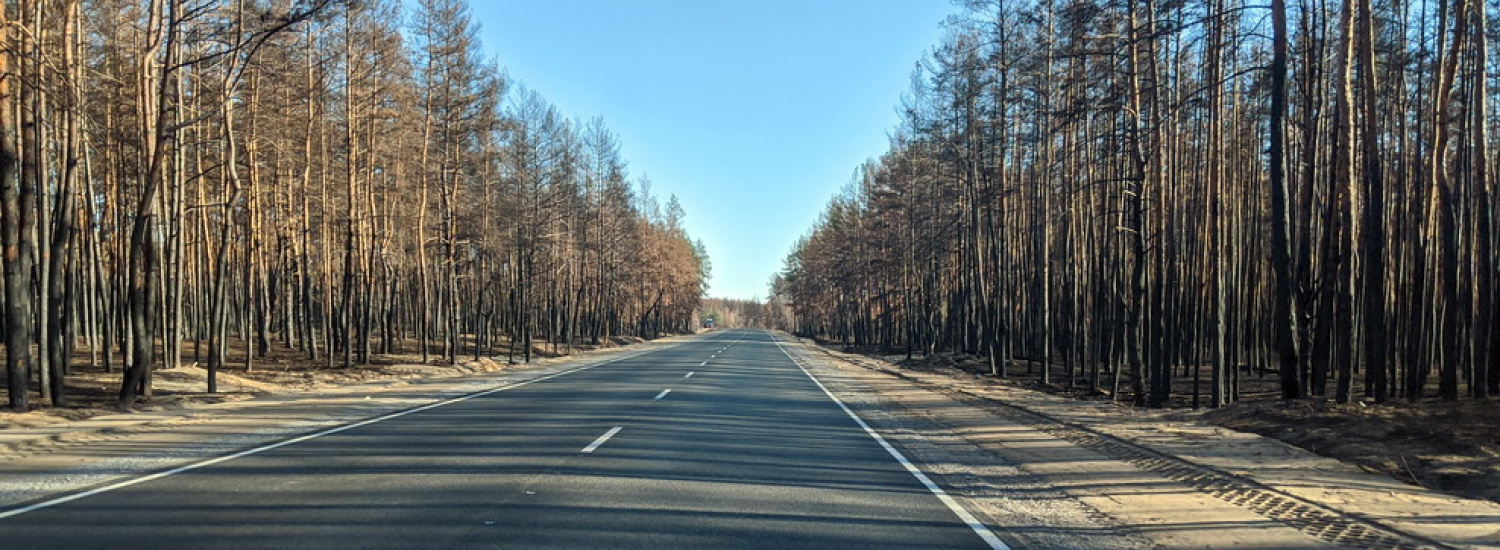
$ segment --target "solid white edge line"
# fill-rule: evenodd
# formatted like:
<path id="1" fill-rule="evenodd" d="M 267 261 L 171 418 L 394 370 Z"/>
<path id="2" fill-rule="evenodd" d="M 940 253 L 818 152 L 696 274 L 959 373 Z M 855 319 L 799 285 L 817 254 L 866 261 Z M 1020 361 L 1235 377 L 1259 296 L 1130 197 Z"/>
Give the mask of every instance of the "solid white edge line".
<path id="1" fill-rule="evenodd" d="M 0 512 L 0 520 L 9 518 L 143 483 L 203 468 L 224 462 L 331 435 L 356 428 L 476 398 L 570 374 L 643 355 L 649 351 L 641 352 L 536 378 L 508 384 L 360 421 L 225 455 L 151 474 L 105 485 L 100 487 L 47 500 L 29 505 Z"/>
<path id="2" fill-rule="evenodd" d="M 670 388 L 661 391 L 653 400 L 660 400 L 672 391 Z"/>
<path id="3" fill-rule="evenodd" d="M 602 435 L 580 451 L 582 453 L 593 453 L 598 448 L 622 429 L 622 426 L 616 426 Z"/>
<path id="4" fill-rule="evenodd" d="M 794 358 L 789 353 L 778 338 L 775 342 L 778 348 L 841 409 L 875 440 L 909 472 L 952 511 L 994 550 L 1010 550 L 1009 546 L 1002 541 L 986 526 L 948 494 L 846 405 Z"/>

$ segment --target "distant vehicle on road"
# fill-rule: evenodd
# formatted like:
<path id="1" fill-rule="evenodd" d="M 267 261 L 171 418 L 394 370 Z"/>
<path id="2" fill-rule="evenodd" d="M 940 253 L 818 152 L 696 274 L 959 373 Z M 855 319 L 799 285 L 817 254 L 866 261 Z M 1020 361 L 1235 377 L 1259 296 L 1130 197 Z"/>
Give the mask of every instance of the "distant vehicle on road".
<path id="1" fill-rule="evenodd" d="M 712 318 L 705 318 L 702 322 L 702 328 L 707 329 L 715 329 L 715 320 Z"/>

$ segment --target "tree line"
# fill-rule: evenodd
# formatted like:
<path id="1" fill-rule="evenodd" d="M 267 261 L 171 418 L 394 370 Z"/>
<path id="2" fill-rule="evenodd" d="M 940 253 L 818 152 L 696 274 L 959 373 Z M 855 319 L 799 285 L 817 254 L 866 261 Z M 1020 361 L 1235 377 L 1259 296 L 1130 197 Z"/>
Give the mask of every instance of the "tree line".
<path id="1" fill-rule="evenodd" d="M 1224 405 L 1239 398 L 1244 373 L 1274 373 L 1284 398 L 1483 398 L 1500 393 L 1500 328 L 1497 324 L 1495 152 L 1490 29 L 1485 3 L 1478 0 L 1374 0 L 1245 2 L 1241 0 L 965 0 L 939 45 L 918 65 L 888 152 L 862 166 L 788 258 L 774 291 L 790 300 L 803 334 L 915 353 L 957 352 L 987 356 L 991 372 L 1002 377 L 1021 362 L 1048 383 L 1110 391 L 1139 405 L 1162 406 L 1183 387 L 1173 379 L 1191 376 L 1192 404 Z"/>
<path id="2" fill-rule="evenodd" d="M 769 330 L 789 330 L 791 326 L 786 308 L 774 296 L 762 302 L 758 297 L 747 299 L 719 298 L 707 298 L 703 300 L 700 309 L 700 318 L 704 320 L 712 320 L 715 328 L 725 329 L 730 328 L 747 328 Z"/>
<path id="3" fill-rule="evenodd" d="M 216 391 L 216 373 L 229 365 L 248 370 L 275 345 L 335 368 L 367 363 L 373 354 L 419 352 L 423 362 L 502 353 L 529 360 L 536 345 L 562 346 L 691 329 L 709 268 L 703 247 L 689 238 L 675 197 L 662 206 L 645 178 L 630 177 L 616 136 L 599 120 L 570 119 L 484 57 L 468 7 L 462 0 L 419 0 L 408 8 L 392 0 L 19 0 L 0 8 L 0 225 L 3 230 L 3 323 L 9 405 L 25 410 L 32 390 L 56 406 L 67 403 L 67 375 L 84 365 L 120 373 L 120 404 L 151 395 L 151 371 L 197 363 L 208 369 L 207 391 Z"/>

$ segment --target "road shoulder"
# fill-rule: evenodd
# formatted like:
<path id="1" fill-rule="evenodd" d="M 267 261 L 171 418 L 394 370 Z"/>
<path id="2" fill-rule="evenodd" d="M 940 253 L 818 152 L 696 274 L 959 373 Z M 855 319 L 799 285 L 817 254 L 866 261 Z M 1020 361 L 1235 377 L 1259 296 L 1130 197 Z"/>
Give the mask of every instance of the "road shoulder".
<path id="1" fill-rule="evenodd" d="M 997 525 L 1019 525 L 1021 539 L 1032 533 L 1058 529 L 1064 536 L 1077 536 L 1075 547 L 1094 542 L 1088 529 L 1126 533 L 1165 548 L 1240 546 L 1285 547 L 1405 545 L 1471 548 L 1500 548 L 1500 505 L 1423 490 L 1271 439 L 1191 422 L 1173 421 L 1153 411 L 1132 411 L 1104 403 L 1081 402 L 1023 389 L 1001 387 L 899 368 L 874 359 L 801 344 L 790 346 L 819 378 L 901 442 Z M 923 446 L 952 453 L 923 457 Z M 1035 546 L 1056 546 L 1043 538 Z"/>

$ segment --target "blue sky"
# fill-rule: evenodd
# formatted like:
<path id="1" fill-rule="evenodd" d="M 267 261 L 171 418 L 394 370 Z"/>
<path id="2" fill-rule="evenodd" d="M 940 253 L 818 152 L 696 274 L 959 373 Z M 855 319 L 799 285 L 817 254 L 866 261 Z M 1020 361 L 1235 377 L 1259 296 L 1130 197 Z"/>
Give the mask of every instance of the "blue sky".
<path id="1" fill-rule="evenodd" d="M 946 0 L 471 0 L 485 50 L 505 67 L 512 78 L 539 92 L 563 112 L 585 120 L 599 115 L 619 137 L 633 176 L 649 176 L 653 193 L 663 199 L 674 193 L 686 208 L 688 232 L 705 243 L 714 266 L 709 296 L 743 298 L 767 295 L 766 284 L 796 239 L 814 223 L 829 198 L 849 181 L 857 165 L 886 151 L 888 130 L 897 123 L 896 106 L 909 85 L 912 67 L 941 36 L 941 20 L 956 9 Z"/>

